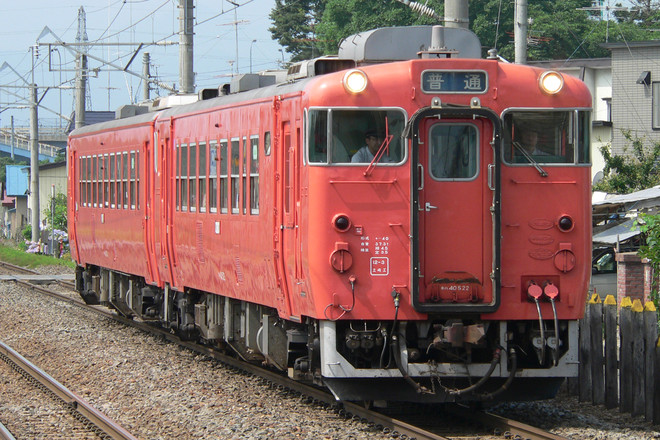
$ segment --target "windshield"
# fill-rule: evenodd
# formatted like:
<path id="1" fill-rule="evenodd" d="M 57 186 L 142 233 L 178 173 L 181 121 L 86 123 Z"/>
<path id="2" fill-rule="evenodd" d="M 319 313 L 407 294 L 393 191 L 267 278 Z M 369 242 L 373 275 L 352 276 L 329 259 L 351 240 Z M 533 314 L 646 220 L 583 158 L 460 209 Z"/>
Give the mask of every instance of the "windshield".
<path id="1" fill-rule="evenodd" d="M 523 164 L 535 166 L 537 164 L 582 164 L 590 162 L 589 153 L 589 127 L 590 119 L 588 111 L 559 110 L 557 111 L 511 111 L 506 113 L 504 117 L 504 162 L 511 164 Z"/>
<path id="2" fill-rule="evenodd" d="M 307 157 L 310 164 L 320 164 L 367 165 L 373 162 L 377 165 L 393 165 L 401 163 L 406 158 L 401 134 L 405 125 L 405 115 L 401 109 L 381 109 L 311 109 L 308 114 Z"/>

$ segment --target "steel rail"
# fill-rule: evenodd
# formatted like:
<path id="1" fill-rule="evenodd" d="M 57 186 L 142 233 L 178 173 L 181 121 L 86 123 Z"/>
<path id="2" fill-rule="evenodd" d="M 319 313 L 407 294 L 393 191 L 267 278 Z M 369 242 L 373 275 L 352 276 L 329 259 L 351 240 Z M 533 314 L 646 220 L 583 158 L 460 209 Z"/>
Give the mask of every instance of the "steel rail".
<path id="1" fill-rule="evenodd" d="M 387 434 L 400 436 L 405 435 L 410 439 L 423 440 L 448 440 L 447 438 L 414 426 L 407 423 L 370 410 L 352 402 L 338 402 L 331 393 L 323 390 L 291 379 L 276 372 L 270 371 L 256 365 L 244 362 L 231 356 L 219 352 L 210 347 L 203 346 L 187 341 L 183 341 L 169 331 L 140 321 L 124 317 L 110 310 L 88 305 L 81 300 L 79 301 L 44 288 L 24 281 L 16 280 L 15 282 L 28 288 L 42 292 L 52 297 L 100 314 L 121 323 L 143 331 L 152 335 L 156 335 L 199 354 L 208 356 L 230 367 L 261 378 L 270 383 L 308 397 L 316 401 L 332 407 L 337 407 L 338 413 L 360 418 L 372 424 Z"/>
<path id="2" fill-rule="evenodd" d="M 0 261 L 0 267 L 15 271 L 23 274 L 27 274 L 40 275 L 40 273 L 34 270 L 19 266 L 14 265 L 6 262 Z M 61 285 L 61 286 L 75 290 L 75 283 L 67 281 L 61 280 L 54 280 L 52 281 Z"/>
<path id="3" fill-rule="evenodd" d="M 9 430 L 1 423 L 0 424 L 0 440 L 16 440 L 15 438 Z"/>
<path id="4" fill-rule="evenodd" d="M 39 368 L 10 347 L 0 341 L 0 355 L 7 359 L 53 394 L 81 416 L 103 432 L 107 436 L 112 439 L 119 440 L 138 440 L 135 437 L 114 421 L 94 407 L 81 397 L 70 391 L 55 379 Z"/>
<path id="5" fill-rule="evenodd" d="M 180 340 L 177 336 L 164 329 L 152 326 L 145 323 L 129 319 L 113 313 L 111 318 L 117 321 L 139 329 L 151 334 L 157 334 L 168 340 L 199 354 L 208 356 L 232 368 L 261 378 L 268 382 L 284 389 L 285 388 L 332 407 L 336 407 L 339 413 L 358 418 L 373 424 L 387 434 L 398 437 L 405 435 L 410 439 L 423 440 L 450 440 L 445 437 L 433 433 L 407 423 L 370 410 L 352 402 L 338 402 L 331 393 L 321 389 L 289 378 L 281 374 L 240 360 L 236 358 L 219 352 L 210 347 L 202 346 L 192 342 Z M 93 309 L 105 314 L 105 310 Z"/>
<path id="6" fill-rule="evenodd" d="M 37 274 L 37 272 L 33 270 L 23 267 L 11 264 L 6 262 L 0 261 L 0 267 L 3 267 L 20 273 L 27 274 Z"/>
<path id="7" fill-rule="evenodd" d="M 497 428 L 504 433 L 510 433 L 512 437 L 517 435 L 520 438 L 531 440 L 568 440 L 563 436 L 551 433 L 542 429 L 484 411 L 473 410 L 464 405 L 458 404 L 451 407 L 450 411 L 459 416 L 471 419 L 492 427 Z"/>
<path id="8" fill-rule="evenodd" d="M 337 408 L 339 413 L 365 420 L 382 430 L 386 434 L 397 437 L 406 436 L 410 439 L 423 440 L 447 440 L 449 439 L 405 422 L 368 409 L 356 403 L 336 400 L 332 394 L 322 389 L 296 381 L 280 374 L 240 360 L 236 358 L 219 352 L 210 347 L 203 346 L 187 341 L 183 341 L 169 331 L 140 321 L 124 317 L 108 309 L 88 305 L 83 302 L 25 281 L 14 280 L 19 284 L 46 294 L 52 297 L 103 315 L 120 323 L 136 328 L 153 335 L 157 335 L 199 354 L 209 356 L 230 367 L 261 378 L 268 382 L 301 394 L 326 405 Z M 498 429 L 503 433 L 529 440 L 568 440 L 565 437 L 548 432 L 536 427 L 483 411 L 477 411 L 460 404 L 455 404 L 444 407 L 449 411 L 458 416 L 480 421 L 484 425 Z M 31 272 L 27 269 L 11 265 L 7 265 L 13 269 Z M 0 262 L 0 266 L 7 263 Z"/>

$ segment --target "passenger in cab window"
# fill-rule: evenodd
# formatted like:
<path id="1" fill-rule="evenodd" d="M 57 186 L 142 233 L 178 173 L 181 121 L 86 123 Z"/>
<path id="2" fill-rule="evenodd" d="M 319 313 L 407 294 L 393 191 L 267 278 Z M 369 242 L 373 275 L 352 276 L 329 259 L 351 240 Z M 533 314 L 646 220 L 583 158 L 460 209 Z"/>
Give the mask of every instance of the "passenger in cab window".
<path id="1" fill-rule="evenodd" d="M 371 163 L 383 143 L 384 137 L 383 135 L 374 130 L 368 130 L 365 134 L 365 141 L 366 145 L 359 149 L 352 157 L 351 162 L 354 163 Z M 391 163 L 392 161 L 387 154 L 384 153 L 378 162 L 385 163 Z"/>

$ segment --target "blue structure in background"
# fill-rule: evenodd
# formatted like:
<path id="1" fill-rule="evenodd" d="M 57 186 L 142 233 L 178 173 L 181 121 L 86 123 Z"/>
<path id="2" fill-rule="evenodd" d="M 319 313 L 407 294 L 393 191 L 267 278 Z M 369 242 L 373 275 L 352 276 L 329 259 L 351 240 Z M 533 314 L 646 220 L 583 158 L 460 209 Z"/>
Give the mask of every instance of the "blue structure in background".
<path id="1" fill-rule="evenodd" d="M 30 163 L 30 151 L 25 149 L 19 148 L 15 146 L 14 149 L 14 156 L 16 160 L 24 160 Z M 0 142 L 0 156 L 4 156 L 11 157 L 11 146 Z M 39 161 L 45 160 L 54 161 L 55 155 L 49 155 L 41 153 L 38 156 Z"/>
<path id="2" fill-rule="evenodd" d="M 29 188 L 28 171 L 30 166 L 20 165 L 6 165 L 6 195 L 11 197 L 18 196 L 26 196 Z"/>

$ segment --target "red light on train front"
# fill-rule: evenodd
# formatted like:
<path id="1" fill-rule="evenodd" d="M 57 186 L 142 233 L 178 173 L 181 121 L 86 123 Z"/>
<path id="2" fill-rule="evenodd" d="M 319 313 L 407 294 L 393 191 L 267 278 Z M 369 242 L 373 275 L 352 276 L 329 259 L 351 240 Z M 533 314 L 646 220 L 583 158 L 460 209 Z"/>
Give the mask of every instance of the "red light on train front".
<path id="1" fill-rule="evenodd" d="M 539 79 L 539 85 L 542 91 L 547 94 L 554 95 L 558 93 L 562 90 L 564 84 L 564 80 L 562 75 L 558 72 L 552 71 L 547 71 L 542 73 Z"/>
<path id="2" fill-rule="evenodd" d="M 346 90 L 350 93 L 355 94 L 363 92 L 366 89 L 368 82 L 366 74 L 362 71 L 357 69 L 353 69 L 348 71 L 344 76 L 342 80 L 343 85 Z"/>

